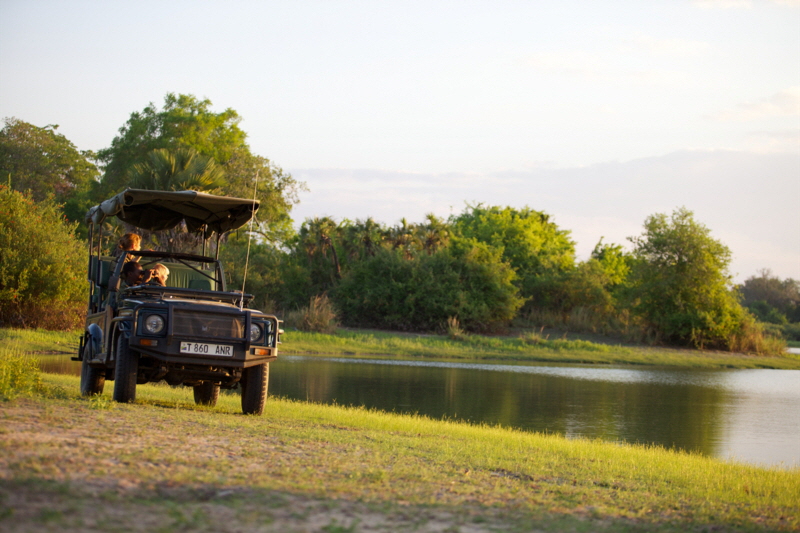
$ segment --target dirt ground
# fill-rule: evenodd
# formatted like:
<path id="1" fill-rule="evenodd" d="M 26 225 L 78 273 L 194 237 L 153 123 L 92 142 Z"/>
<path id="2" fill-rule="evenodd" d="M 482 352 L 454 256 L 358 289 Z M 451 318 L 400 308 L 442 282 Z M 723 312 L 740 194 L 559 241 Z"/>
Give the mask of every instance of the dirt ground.
<path id="1" fill-rule="evenodd" d="M 132 474 L 126 466 L 133 459 L 152 462 L 151 468 L 158 468 L 164 459 L 159 449 L 169 446 L 177 437 L 170 426 L 150 426 L 147 431 L 127 432 L 122 439 L 114 430 L 120 423 L 135 424 L 140 422 L 117 409 L 109 412 L 102 411 L 87 419 L 88 408 L 78 403 L 20 400 L 12 404 L 0 404 L 0 531 L 6 533 L 39 532 L 169 532 L 177 531 L 244 532 L 408 532 L 475 533 L 505 531 L 537 531 L 505 515 L 503 509 L 467 508 L 415 505 L 402 502 L 368 502 L 338 497 L 328 499 L 317 495 L 222 484 L 174 482 L 169 471 L 153 475 Z M 146 472 L 147 465 L 136 464 L 137 472 Z"/>

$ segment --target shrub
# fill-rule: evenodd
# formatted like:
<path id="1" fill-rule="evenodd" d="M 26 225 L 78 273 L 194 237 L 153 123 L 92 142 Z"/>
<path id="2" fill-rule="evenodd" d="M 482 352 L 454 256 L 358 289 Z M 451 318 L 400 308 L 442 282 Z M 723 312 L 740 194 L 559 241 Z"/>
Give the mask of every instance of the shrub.
<path id="1" fill-rule="evenodd" d="M 462 329 L 458 320 L 456 317 L 448 317 L 446 323 L 445 328 L 448 338 L 455 340 L 460 340 L 464 339 L 466 335 L 463 329 Z"/>
<path id="2" fill-rule="evenodd" d="M 514 273 L 494 249 L 471 240 L 462 240 L 445 249 L 407 259 L 399 252 L 384 250 L 357 264 L 344 276 L 333 294 L 344 323 L 353 326 L 385 328 L 389 329 L 434 331 L 441 328 L 448 318 L 455 317 L 463 328 L 470 331 L 489 331 L 502 328 L 511 320 L 523 302 L 513 284 Z"/>
<path id="3" fill-rule="evenodd" d="M 779 333 L 771 334 L 765 331 L 764 324 L 760 323 L 751 315 L 744 313 L 736 331 L 728 340 L 728 344 L 727 348 L 731 351 L 748 353 L 752 353 L 760 355 L 779 355 L 785 353 L 787 344 L 785 340 L 781 338 Z"/>
<path id="4" fill-rule="evenodd" d="M 0 325 L 29 328 L 36 327 L 51 329 L 73 328 L 80 325 L 84 308 L 86 260 L 83 245 L 73 234 L 75 225 L 66 221 L 58 207 L 51 199 L 36 203 L 28 196 L 0 185 Z"/>
<path id="5" fill-rule="evenodd" d="M 285 318 L 285 324 L 290 327 L 303 331 L 323 333 L 334 333 L 338 325 L 337 315 L 334 307 L 328 296 L 323 294 L 311 298 L 308 306 L 288 313 Z"/>
<path id="6" fill-rule="evenodd" d="M 33 394 L 41 387 L 40 371 L 36 359 L 13 349 L 3 348 L 0 352 L 0 400 L 7 401 L 22 396 Z"/>

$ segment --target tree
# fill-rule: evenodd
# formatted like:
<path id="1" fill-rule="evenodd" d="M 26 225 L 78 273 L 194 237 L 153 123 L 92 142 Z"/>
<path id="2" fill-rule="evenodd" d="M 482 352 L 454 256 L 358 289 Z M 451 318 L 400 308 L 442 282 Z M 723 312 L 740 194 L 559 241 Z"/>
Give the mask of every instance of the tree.
<path id="1" fill-rule="evenodd" d="M 450 236 L 450 232 L 447 224 L 441 219 L 437 217 L 432 213 L 426 214 L 426 223 L 417 226 L 418 237 L 417 239 L 427 254 L 432 254 L 441 248 L 448 245 Z"/>
<path id="2" fill-rule="evenodd" d="M 146 165 L 154 150 L 169 150 L 171 154 L 187 148 L 212 161 L 224 172 L 225 180 L 221 194 L 252 199 L 254 192 L 261 203 L 254 229 L 261 242 L 275 245 L 287 241 L 294 233 L 290 216 L 291 209 L 298 201 L 298 192 L 305 190 L 305 184 L 299 182 L 268 159 L 252 153 L 246 141 L 246 133 L 239 128 L 240 117 L 237 112 L 229 108 L 219 113 L 212 112 L 210 99 L 200 100 L 192 95 L 168 93 L 165 98 L 163 109 L 159 109 L 152 103 L 140 112 L 133 112 L 109 147 L 98 152 L 98 159 L 105 164 L 103 177 L 95 199 L 99 201 L 130 186 L 135 166 Z"/>
<path id="3" fill-rule="evenodd" d="M 409 224 L 405 217 L 400 220 L 400 225 L 394 227 L 390 229 L 389 234 L 393 249 L 401 251 L 403 255 L 406 259 L 410 259 L 414 257 L 416 251 L 420 248 L 417 236 L 417 228 L 415 224 Z"/>
<path id="4" fill-rule="evenodd" d="M 333 287 L 341 277 L 341 268 L 335 243 L 333 238 L 338 236 L 338 227 L 335 221 L 329 217 L 317 217 L 304 221 L 298 233 L 295 245 L 295 250 L 305 254 L 308 268 L 314 289 L 311 296 L 321 294 Z"/>
<path id="5" fill-rule="evenodd" d="M 261 241 L 273 245 L 285 243 L 293 236 L 295 232 L 290 214 L 292 207 L 299 202 L 299 193 L 308 189 L 305 184 L 297 181 L 289 174 L 266 158 L 254 154 L 245 146 L 238 149 L 222 167 L 225 171 L 226 183 L 222 189 L 225 195 L 243 198 L 252 198 L 255 190 L 260 203 L 253 229 L 258 235 Z"/>
<path id="6" fill-rule="evenodd" d="M 344 221 L 341 226 L 343 231 L 343 240 L 342 244 L 347 253 L 347 259 L 351 262 L 374 256 L 378 249 L 380 249 L 387 236 L 387 230 L 380 224 L 375 221 L 371 216 L 364 220 L 356 220 L 354 224 L 348 221 Z"/>
<path id="7" fill-rule="evenodd" d="M 240 117 L 234 110 L 229 108 L 219 113 L 210 112 L 211 100 L 199 100 L 193 95 L 167 93 L 162 111 L 152 103 L 140 112 L 134 112 L 119 131 L 119 135 L 113 139 L 110 147 L 100 150 L 96 156 L 105 165 L 101 193 L 106 196 L 123 190 L 127 185 L 129 171 L 137 164 L 143 163 L 154 149 L 165 149 L 192 148 L 202 155 L 214 159 L 218 164 L 225 165 L 238 150 L 246 147 L 246 135 L 239 127 Z"/>
<path id="8" fill-rule="evenodd" d="M 557 287 L 562 274 L 574 267 L 574 243 L 569 237 L 569 231 L 559 229 L 557 225 L 551 221 L 549 215 L 529 208 L 517 209 L 511 207 L 485 206 L 478 204 L 469 207 L 461 214 L 450 219 L 453 233 L 485 243 L 501 251 L 503 260 L 508 262 L 517 272 L 518 280 L 517 284 L 523 297 L 531 297 L 531 304 L 542 307 L 550 305 L 553 292 Z"/>
<path id="9" fill-rule="evenodd" d="M 78 327 L 85 309 L 86 273 L 86 258 L 83 244 L 73 235 L 75 224 L 66 221 L 58 206 L 49 197 L 38 203 L 31 196 L 0 186 L 0 324 L 4 327 L 40 327 L 56 329 L 68 329 Z"/>
<path id="10" fill-rule="evenodd" d="M 763 321 L 781 324 L 788 322 L 800 322 L 800 282 L 791 278 L 781 280 L 772 274 L 771 270 L 765 269 L 760 271 L 758 276 L 752 276 L 746 280 L 740 289 L 745 305 Z"/>
<path id="11" fill-rule="evenodd" d="M 176 191 L 191 189 L 203 192 L 214 192 L 224 186 L 224 170 L 217 165 L 213 159 L 199 155 L 193 148 L 179 148 L 173 151 L 165 149 L 157 149 L 148 154 L 147 161 L 134 165 L 129 177 L 128 185 L 132 188 L 155 190 Z"/>
<path id="12" fill-rule="evenodd" d="M 95 183 L 99 173 L 96 167 L 91 161 L 95 156 L 92 152 L 79 150 L 64 136 L 56 132 L 58 125 L 38 127 L 15 118 L 6 118 L 4 127 L 0 132 L 0 182 L 8 184 L 15 190 L 22 192 L 29 191 L 33 200 L 39 202 L 52 195 L 58 203 L 66 204 L 63 208 L 69 219 L 75 221 L 81 219 L 91 202 L 88 198 L 89 191 Z"/>
<path id="13" fill-rule="evenodd" d="M 733 337 L 738 333 L 745 321 L 746 313 L 739 304 L 733 291 L 728 269 L 731 257 L 729 248 L 712 237 L 708 228 L 694 220 L 692 212 L 683 207 L 674 211 L 671 216 L 656 214 L 646 218 L 643 235 L 628 238 L 634 245 L 630 296 L 633 309 L 661 340 L 673 343 L 690 344 L 699 347 L 729 348 Z"/>

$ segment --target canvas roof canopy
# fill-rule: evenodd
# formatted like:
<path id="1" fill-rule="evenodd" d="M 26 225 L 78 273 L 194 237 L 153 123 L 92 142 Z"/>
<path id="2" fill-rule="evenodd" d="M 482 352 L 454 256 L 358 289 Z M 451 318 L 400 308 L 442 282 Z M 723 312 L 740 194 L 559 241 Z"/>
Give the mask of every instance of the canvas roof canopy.
<path id="1" fill-rule="evenodd" d="M 91 208 L 86 215 L 86 223 L 100 224 L 108 217 L 115 216 L 119 219 L 134 226 L 151 231 L 158 231 L 172 228 L 184 220 L 190 232 L 200 231 L 205 226 L 205 236 L 209 237 L 213 231 L 221 234 L 239 228 L 249 221 L 259 208 L 259 201 L 213 195 L 190 190 L 178 191 L 164 191 L 133 189 L 128 189 Z"/>

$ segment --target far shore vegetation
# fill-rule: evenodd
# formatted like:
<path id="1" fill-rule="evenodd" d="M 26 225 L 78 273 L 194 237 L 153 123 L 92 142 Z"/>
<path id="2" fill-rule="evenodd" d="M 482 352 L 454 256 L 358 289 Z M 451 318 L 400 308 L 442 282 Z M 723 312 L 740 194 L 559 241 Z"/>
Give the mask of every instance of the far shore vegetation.
<path id="1" fill-rule="evenodd" d="M 528 206 L 469 205 L 445 219 L 430 214 L 417 223 L 403 219 L 391 226 L 374 219 L 308 218 L 297 227 L 290 214 L 305 186 L 266 157 L 253 153 L 236 110 L 213 111 L 211 101 L 188 94 L 167 93 L 161 107 L 153 104 L 131 114 L 107 147 L 96 152 L 81 151 L 52 125 L 39 127 L 14 117 L 6 118 L 0 133 L 0 327 L 67 330 L 83 327 L 87 293 L 85 212 L 91 207 L 128 188 L 191 190 L 250 199 L 254 192 L 261 206 L 252 225 L 223 237 L 220 252 L 229 288 L 253 294 L 252 307 L 278 315 L 290 329 L 330 334 L 343 327 L 445 335 L 476 353 L 502 352 L 602 354 L 603 349 L 537 333 L 546 330 L 605 336 L 627 345 L 686 348 L 779 357 L 789 342 L 800 342 L 800 281 L 775 277 L 767 268 L 735 286 L 729 271 L 733 253 L 686 206 L 646 217 L 640 234 L 630 236 L 625 244 L 599 241 L 588 259 L 578 260 L 570 230 L 559 226 L 554 215 Z M 215 242 L 207 242 L 181 225 L 159 232 L 145 232 L 112 220 L 103 226 L 108 254 L 122 233 L 140 232 L 143 248 L 216 254 Z M 528 332 L 500 348 L 490 347 L 497 335 L 512 331 Z M 610 363 L 597 354 L 588 360 Z"/>
<path id="2" fill-rule="evenodd" d="M 581 336 L 541 330 L 494 336 L 464 334 L 455 339 L 443 334 L 421 334 L 389 332 L 373 330 L 339 328 L 333 334 L 290 330 L 284 333 L 280 351 L 282 355 L 332 356 L 341 357 L 383 357 L 474 362 L 589 364 L 644 365 L 696 368 L 749 368 L 800 369 L 800 354 L 785 353 L 779 356 L 758 356 L 720 351 L 669 348 L 616 344 L 604 339 L 587 340 Z M 60 331 L 9 329 L 0 329 L 0 343 L 27 354 L 51 354 L 76 355 L 80 330 Z"/>
<path id="3" fill-rule="evenodd" d="M 216 407 L 195 406 L 190 389 L 159 384 L 142 385 L 135 404 L 115 404 L 108 395 L 80 397 L 77 377 L 40 373 L 33 357 L 3 346 L 0 350 L 0 405 L 4 419 L 0 435 L 0 529 L 27 531 L 143 530 L 284 531 L 361 531 L 361 525 L 394 531 L 784 531 L 800 529 L 800 469 L 764 468 L 651 446 L 609 443 L 369 410 L 271 398 L 262 417 L 240 415 L 237 393 L 223 393 Z"/>

